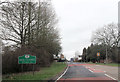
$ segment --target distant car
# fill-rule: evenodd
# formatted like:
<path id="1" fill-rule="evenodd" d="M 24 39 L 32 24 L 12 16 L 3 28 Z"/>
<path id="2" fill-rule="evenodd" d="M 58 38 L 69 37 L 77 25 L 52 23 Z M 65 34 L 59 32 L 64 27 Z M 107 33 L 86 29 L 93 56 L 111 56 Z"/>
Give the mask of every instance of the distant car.
<path id="1" fill-rule="evenodd" d="M 66 58 L 60 58 L 59 57 L 58 62 L 65 62 L 66 60 Z"/>
<path id="2" fill-rule="evenodd" d="M 74 60 L 75 59 L 71 58 L 70 62 L 74 62 Z"/>

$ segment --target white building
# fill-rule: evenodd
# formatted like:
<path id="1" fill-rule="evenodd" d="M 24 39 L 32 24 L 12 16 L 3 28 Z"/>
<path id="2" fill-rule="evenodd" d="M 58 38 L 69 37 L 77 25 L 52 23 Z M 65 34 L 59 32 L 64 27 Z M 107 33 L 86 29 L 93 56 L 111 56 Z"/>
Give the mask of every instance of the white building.
<path id="1" fill-rule="evenodd" d="M 78 58 L 80 54 L 79 55 L 79 51 L 76 51 L 75 54 L 75 58 Z"/>
<path id="2" fill-rule="evenodd" d="M 75 58 L 74 59 L 78 58 L 76 59 L 80 60 L 83 58 L 79 56 L 81 55 L 80 54 L 79 51 L 76 51 L 75 54 Z"/>

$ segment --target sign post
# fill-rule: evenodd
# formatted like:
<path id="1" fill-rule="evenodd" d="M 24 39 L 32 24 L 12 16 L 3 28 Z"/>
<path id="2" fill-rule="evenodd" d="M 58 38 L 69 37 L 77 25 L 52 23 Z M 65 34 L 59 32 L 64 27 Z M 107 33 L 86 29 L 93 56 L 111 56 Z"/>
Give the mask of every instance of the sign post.
<path id="1" fill-rule="evenodd" d="M 98 61 L 100 64 L 100 53 L 99 52 L 97 53 Z"/>
<path id="2" fill-rule="evenodd" d="M 18 64 L 36 64 L 36 56 L 26 55 L 22 56 L 19 56 L 18 59 Z"/>
<path id="3" fill-rule="evenodd" d="M 22 64 L 22 73 L 23 71 L 23 64 L 33 64 L 33 76 L 34 74 L 34 64 L 36 64 L 36 56 L 32 56 L 28 54 L 24 54 L 26 55 L 20 56 L 18 58 L 18 64 Z"/>
<path id="4" fill-rule="evenodd" d="M 34 74 L 34 63 L 33 65 L 33 76 Z"/>
<path id="5" fill-rule="evenodd" d="M 100 53 L 98 51 L 97 56 L 100 56 Z"/>

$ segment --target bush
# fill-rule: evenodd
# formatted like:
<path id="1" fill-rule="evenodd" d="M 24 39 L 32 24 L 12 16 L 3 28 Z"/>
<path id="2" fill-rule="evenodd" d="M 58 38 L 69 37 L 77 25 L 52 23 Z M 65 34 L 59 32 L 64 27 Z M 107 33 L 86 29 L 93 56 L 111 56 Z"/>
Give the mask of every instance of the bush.
<path id="1" fill-rule="evenodd" d="M 2 73 L 4 74 L 13 73 L 17 73 L 22 71 L 22 65 L 20 64 L 18 64 L 18 57 L 23 55 L 26 54 L 30 54 L 36 56 L 36 64 L 34 65 L 34 69 L 37 70 L 39 70 L 39 67 L 44 66 L 50 66 L 50 65 L 53 61 L 53 55 L 52 55 L 49 53 L 43 48 L 38 49 L 34 47 L 28 47 L 30 48 L 25 47 L 23 48 L 18 48 L 14 51 L 7 51 L 3 54 L 2 59 L 2 70 L 3 68 Z M 31 71 L 33 70 L 33 66 L 30 64 L 27 64 L 23 65 L 23 72 L 27 71 Z"/>

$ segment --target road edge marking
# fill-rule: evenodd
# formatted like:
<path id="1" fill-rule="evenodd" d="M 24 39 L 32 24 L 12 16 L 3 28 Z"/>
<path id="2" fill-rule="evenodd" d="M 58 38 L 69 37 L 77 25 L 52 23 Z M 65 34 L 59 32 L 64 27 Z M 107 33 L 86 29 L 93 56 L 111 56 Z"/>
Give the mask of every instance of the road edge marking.
<path id="1" fill-rule="evenodd" d="M 107 74 L 104 75 L 114 80 L 118 80 L 114 78 Z"/>
<path id="2" fill-rule="evenodd" d="M 55 82 L 57 82 L 67 71 L 69 67 L 68 65 L 67 67 L 63 74 L 59 77 L 58 78 Z"/>

